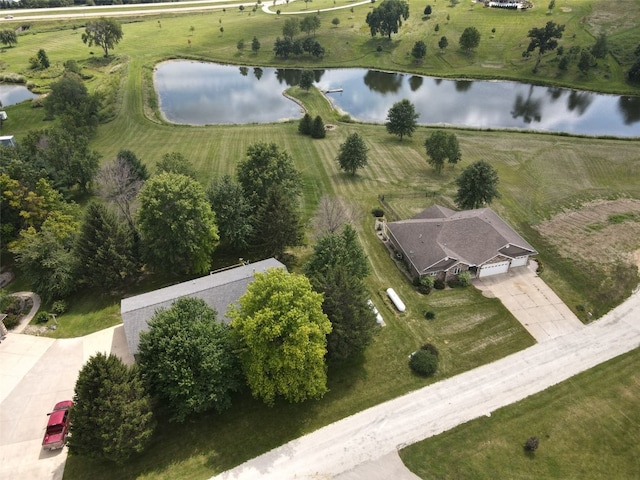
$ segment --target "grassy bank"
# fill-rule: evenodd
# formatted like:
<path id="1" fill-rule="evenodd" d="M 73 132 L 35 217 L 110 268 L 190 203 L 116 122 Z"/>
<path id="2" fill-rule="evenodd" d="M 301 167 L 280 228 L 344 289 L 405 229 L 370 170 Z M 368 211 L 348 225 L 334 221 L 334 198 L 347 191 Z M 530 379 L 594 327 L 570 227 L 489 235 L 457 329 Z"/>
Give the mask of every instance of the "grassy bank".
<path id="1" fill-rule="evenodd" d="M 491 417 L 477 419 L 440 435 L 401 450 L 401 458 L 410 469 L 423 479 L 502 478 L 532 479 L 537 478 L 562 478 L 599 479 L 606 478 L 631 479 L 640 476 L 639 432 L 640 411 L 637 407 L 637 399 L 640 394 L 640 374 L 637 367 L 640 360 L 640 350 L 636 349 L 534 396 L 492 413 Z M 529 436 L 538 436 L 540 448 L 532 454 L 527 454 L 522 447 Z"/>

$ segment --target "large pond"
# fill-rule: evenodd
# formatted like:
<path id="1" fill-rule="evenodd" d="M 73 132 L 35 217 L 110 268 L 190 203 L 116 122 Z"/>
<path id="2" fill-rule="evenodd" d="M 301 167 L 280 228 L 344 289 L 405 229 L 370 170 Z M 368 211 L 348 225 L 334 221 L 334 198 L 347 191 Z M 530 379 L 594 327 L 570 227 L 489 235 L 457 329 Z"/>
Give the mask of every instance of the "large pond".
<path id="1" fill-rule="evenodd" d="M 640 137 L 640 97 L 610 95 L 509 82 L 447 80 L 399 73 L 392 73 L 361 69 L 328 69 L 314 71 L 317 86 L 325 91 L 340 90 L 327 95 L 337 108 L 359 121 L 384 123 L 389 109 L 395 102 L 407 98 L 415 105 L 419 124 L 536 130 L 591 135 L 609 135 L 625 137 Z M 300 107 L 283 96 L 282 92 L 299 81 L 301 70 L 244 67 L 185 61 L 170 61 L 159 64 L 155 71 L 154 80 L 162 113 L 168 121 L 188 124 L 261 123 L 301 117 Z"/>
<path id="2" fill-rule="evenodd" d="M 37 97 L 38 95 L 34 94 L 30 91 L 24 86 L 18 85 L 0 85 L 0 100 L 4 107 L 16 104 L 26 100 L 32 99 Z"/>

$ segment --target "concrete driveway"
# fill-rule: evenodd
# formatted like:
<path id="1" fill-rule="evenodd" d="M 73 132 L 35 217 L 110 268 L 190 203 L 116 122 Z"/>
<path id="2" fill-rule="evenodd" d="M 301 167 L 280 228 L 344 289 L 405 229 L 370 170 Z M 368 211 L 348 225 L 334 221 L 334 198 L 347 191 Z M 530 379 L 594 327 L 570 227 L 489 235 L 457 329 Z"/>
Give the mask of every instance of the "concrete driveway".
<path id="1" fill-rule="evenodd" d="M 482 291 L 485 296 L 499 298 L 505 306 L 521 323 L 538 342 L 544 342 L 554 338 L 581 330 L 585 326 L 535 272 L 535 264 L 529 267 L 518 267 L 505 274 L 497 275 L 474 280 L 474 285 Z"/>
<path id="2" fill-rule="evenodd" d="M 47 420 L 47 414 L 56 402 L 72 398 L 78 373 L 86 361 L 97 352 L 112 352 L 120 356 L 127 364 L 134 361 L 128 354 L 122 324 L 81 338 L 55 340 L 50 338 L 10 333 L 0 344 L 0 479 L 10 479 L 49 480 L 62 478 L 67 454 L 67 448 L 51 452 L 42 450 L 41 445 Z"/>

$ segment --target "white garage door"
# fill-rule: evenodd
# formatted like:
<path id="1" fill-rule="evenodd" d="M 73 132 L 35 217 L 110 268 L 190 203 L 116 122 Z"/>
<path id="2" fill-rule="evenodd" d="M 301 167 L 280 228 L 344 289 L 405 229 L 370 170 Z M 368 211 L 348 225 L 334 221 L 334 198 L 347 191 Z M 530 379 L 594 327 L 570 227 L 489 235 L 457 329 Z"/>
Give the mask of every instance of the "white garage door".
<path id="1" fill-rule="evenodd" d="M 500 262 L 482 266 L 479 275 L 480 278 L 493 275 L 500 274 L 508 272 L 509 266 L 509 260 L 504 262 Z"/>
<path id="2" fill-rule="evenodd" d="M 527 264 L 528 256 L 520 256 L 522 257 L 517 257 L 512 260 L 511 263 L 511 267 L 513 267 L 526 266 Z"/>

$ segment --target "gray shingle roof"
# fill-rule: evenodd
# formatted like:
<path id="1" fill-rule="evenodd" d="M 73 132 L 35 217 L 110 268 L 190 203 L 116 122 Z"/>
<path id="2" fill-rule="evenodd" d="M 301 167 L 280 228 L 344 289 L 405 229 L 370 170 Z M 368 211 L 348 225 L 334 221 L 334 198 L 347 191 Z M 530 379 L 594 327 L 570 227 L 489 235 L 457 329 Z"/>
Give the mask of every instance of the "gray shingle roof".
<path id="1" fill-rule="evenodd" d="M 229 306 L 236 303 L 239 298 L 244 294 L 249 284 L 253 280 L 255 272 L 263 272 L 270 268 L 287 268 L 280 262 L 273 258 L 233 268 L 139 295 L 123 299 L 121 303 L 121 314 L 129 350 L 132 354 L 136 354 L 138 350 L 140 332 L 148 329 L 147 323 L 158 309 L 170 307 L 176 299 L 184 297 L 192 297 L 201 299 L 218 312 L 218 319 L 226 323 L 230 321 L 226 316 Z"/>
<path id="2" fill-rule="evenodd" d="M 453 266 L 455 260 L 471 266 L 479 266 L 500 254 L 513 257 L 526 254 L 535 254 L 536 250 L 489 208 L 484 208 L 457 212 L 441 207 L 433 206 L 409 220 L 387 223 L 388 228 L 419 272 L 430 270 L 442 270 L 443 265 Z"/>

